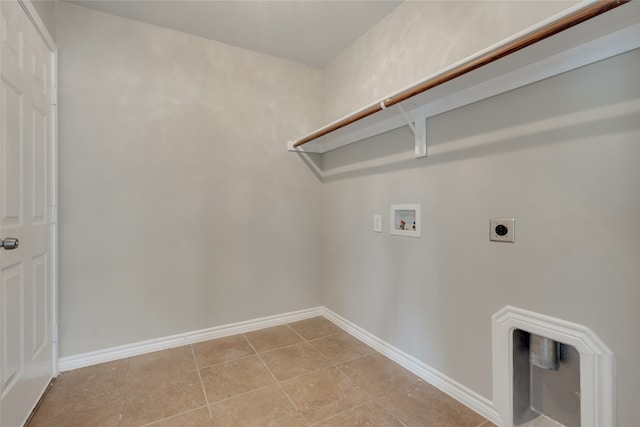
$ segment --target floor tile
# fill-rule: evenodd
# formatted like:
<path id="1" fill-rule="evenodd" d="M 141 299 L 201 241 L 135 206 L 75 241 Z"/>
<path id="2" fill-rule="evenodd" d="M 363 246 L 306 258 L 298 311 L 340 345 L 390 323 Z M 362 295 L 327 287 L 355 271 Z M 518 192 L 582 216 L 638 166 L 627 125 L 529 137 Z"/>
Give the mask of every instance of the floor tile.
<path id="1" fill-rule="evenodd" d="M 197 369 L 191 346 L 183 346 L 142 355 L 131 358 L 129 364 L 129 377 L 141 375 L 147 375 L 155 372 L 170 373 L 177 375 L 183 372 Z"/>
<path id="2" fill-rule="evenodd" d="M 122 420 L 122 427 L 137 426 L 156 421 L 206 405 L 199 376 L 197 370 L 182 372 L 177 375 L 170 371 L 157 370 L 146 370 L 144 375 L 140 374 L 133 378 L 129 377 L 125 395 Z"/>
<path id="3" fill-rule="evenodd" d="M 200 372 L 209 403 L 216 402 L 225 399 L 275 383 L 273 377 L 257 355 L 253 355 L 234 361 L 201 369 Z"/>
<path id="4" fill-rule="evenodd" d="M 243 335 L 236 335 L 193 344 L 193 348 L 198 366 L 200 368 L 222 363 L 229 362 L 255 353 L 251 346 Z"/>
<path id="5" fill-rule="evenodd" d="M 342 329 L 323 317 L 314 317 L 316 318 L 307 319 L 300 321 L 291 323 L 288 325 L 305 339 L 310 340 L 319 338 L 338 333 L 343 332 Z"/>
<path id="6" fill-rule="evenodd" d="M 236 426 L 241 427 L 261 426 L 288 427 L 307 426 L 305 420 L 300 416 L 295 408 L 279 386 L 274 384 L 268 387 L 257 390 L 214 404 L 209 405 L 215 425 L 232 427 Z"/>
<path id="7" fill-rule="evenodd" d="M 76 395 L 72 397 L 54 392 L 53 396 L 49 394 L 45 397 L 38 410 L 30 422 L 28 427 L 84 427 L 89 425 L 93 426 L 118 427 L 123 398 L 121 393 L 106 393 L 97 397 Z"/>
<path id="8" fill-rule="evenodd" d="M 314 340 L 310 342 L 317 350 L 334 363 L 342 363 L 373 352 L 373 349 L 345 332 Z"/>
<path id="9" fill-rule="evenodd" d="M 54 390 L 61 392 L 70 397 L 84 397 L 88 396 L 93 397 L 112 393 L 123 390 L 126 380 L 129 363 L 129 359 L 124 359 L 69 371 L 62 373 L 56 378 Z"/>
<path id="10" fill-rule="evenodd" d="M 404 427 L 400 422 L 380 406 L 372 402 L 370 402 L 353 409 L 315 425 L 318 427 Z"/>
<path id="11" fill-rule="evenodd" d="M 258 353 L 272 350 L 286 346 L 295 344 L 304 341 L 291 328 L 286 325 L 281 325 L 247 333 L 245 335 Z"/>
<path id="12" fill-rule="evenodd" d="M 348 377 L 336 368 L 330 368 L 293 379 L 282 383 L 283 388 L 306 419 L 312 423 L 318 422 L 364 403 L 369 399 L 368 395 L 357 387 Z"/>
<path id="13" fill-rule="evenodd" d="M 275 376 L 277 380 L 282 381 L 319 370 L 327 367 L 332 363 L 307 342 L 297 344 L 268 352 L 262 353 L 261 357 L 267 366 Z"/>
<path id="14" fill-rule="evenodd" d="M 117 426 L 122 404 L 129 361 L 125 359 L 70 371 L 60 374 L 52 386 L 48 390 L 30 423 L 30 427 L 86 425 L 88 420 L 94 420 L 95 425 Z"/>
<path id="15" fill-rule="evenodd" d="M 356 384 L 376 398 L 392 392 L 401 387 L 406 387 L 417 381 L 416 375 L 410 372 L 391 360 L 379 353 L 372 353 L 338 366 L 338 368 L 353 380 Z"/>
<path id="16" fill-rule="evenodd" d="M 28 427 L 58 427 L 93 426 L 116 427 L 147 426 L 154 427 L 267 426 L 381 426 L 496 427 L 487 420 L 344 332 L 335 332 L 323 317 L 268 329 L 153 353 L 67 372 L 60 375 L 48 391 Z"/>
<path id="17" fill-rule="evenodd" d="M 409 427 L 429 426 L 448 427 L 475 427 L 486 421 L 483 417 L 453 399 L 431 385 L 424 382 L 419 382 L 399 390 L 377 401 L 385 409 Z"/>
<path id="18" fill-rule="evenodd" d="M 151 427 L 213 427 L 214 425 L 209 413 L 209 409 L 206 406 L 184 413 L 179 414 L 169 418 L 160 421 L 145 425 Z"/>

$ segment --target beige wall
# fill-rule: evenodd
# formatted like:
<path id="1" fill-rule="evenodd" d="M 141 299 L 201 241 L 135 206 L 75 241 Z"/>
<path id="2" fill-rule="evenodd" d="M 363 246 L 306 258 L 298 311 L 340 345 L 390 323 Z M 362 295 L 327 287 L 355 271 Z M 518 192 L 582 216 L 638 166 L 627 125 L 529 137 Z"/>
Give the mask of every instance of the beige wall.
<path id="1" fill-rule="evenodd" d="M 618 426 L 634 426 L 640 418 L 636 395 L 640 387 L 640 265 L 640 79 L 640 52 L 636 51 L 429 119 L 427 123 L 429 158 L 397 162 L 397 158 L 412 158 L 413 137 L 406 127 L 324 154 L 321 164 L 330 178 L 323 185 L 323 259 L 322 304 L 485 397 L 492 400 L 491 314 L 509 304 L 586 325 L 599 335 L 616 355 Z M 403 88 L 431 73 L 570 6 L 576 2 L 479 2 L 406 2 L 338 56 L 325 70 L 325 119 L 333 120 Z M 388 235 L 389 204 L 422 203 L 422 238 L 416 239 Z M 512 245 L 488 242 L 489 217 L 516 217 L 516 243 Z M 384 234 L 371 231 L 372 214 L 383 214 Z"/>
<path id="2" fill-rule="evenodd" d="M 447 66 L 465 58 L 572 6 L 576 1 L 405 1 L 374 27 L 337 56 L 325 69 L 325 119 L 329 122 L 351 113 L 400 90 Z"/>
<path id="3" fill-rule="evenodd" d="M 168 335 L 312 307 L 319 305 L 319 183 L 311 172 L 282 147 L 290 135 L 303 134 L 319 125 L 317 99 L 322 75 L 315 69 L 192 36 L 132 21 L 61 2 L 57 6 L 59 59 L 60 257 L 60 355 L 65 356 Z"/>
<path id="4" fill-rule="evenodd" d="M 325 306 L 487 398 L 492 399 L 491 315 L 508 304 L 585 325 L 593 330 L 616 355 L 618 426 L 634 426 L 640 417 L 637 401 L 640 380 L 640 199 L 640 51 L 635 51 L 426 120 L 429 157 L 364 169 L 360 160 L 413 151 L 413 135 L 405 128 L 325 154 L 323 168 L 328 173 L 335 168 L 348 171 L 323 184 L 324 226 L 324 257 L 322 299 Z M 418 239 L 388 235 L 389 204 L 422 203 L 422 237 Z M 488 223 L 491 217 L 516 217 L 516 244 L 489 243 Z M 371 231 L 372 214 L 383 214 L 384 234 Z"/>
<path id="5" fill-rule="evenodd" d="M 634 393 L 640 388 L 639 244 L 640 240 L 640 90 L 636 71 L 640 65 L 640 53 L 632 52 L 428 120 L 429 158 L 404 162 L 379 161 L 383 166 L 362 170 L 362 161 L 412 151 L 413 137 L 405 128 L 323 155 L 322 168 L 352 170 L 320 184 L 300 158 L 283 150 L 285 141 L 319 126 L 321 115 L 332 119 L 350 112 L 572 4 L 565 2 L 467 2 L 461 3 L 407 2 L 343 53 L 323 72 L 198 38 L 61 3 L 56 10 L 60 51 L 60 320 L 62 356 L 322 304 L 491 400 L 491 315 L 508 303 L 591 327 L 616 354 L 619 426 L 631 426 L 640 416 Z M 422 203 L 423 238 L 415 239 L 388 236 L 387 223 L 390 203 Z M 516 244 L 497 244 L 488 242 L 488 219 L 497 216 L 516 216 Z M 438 10 L 481 30 L 429 21 Z M 371 215 L 384 214 L 385 233 L 371 232 Z M 324 77 L 325 111 L 315 104 Z M 453 36 L 433 36 L 435 28 Z"/>

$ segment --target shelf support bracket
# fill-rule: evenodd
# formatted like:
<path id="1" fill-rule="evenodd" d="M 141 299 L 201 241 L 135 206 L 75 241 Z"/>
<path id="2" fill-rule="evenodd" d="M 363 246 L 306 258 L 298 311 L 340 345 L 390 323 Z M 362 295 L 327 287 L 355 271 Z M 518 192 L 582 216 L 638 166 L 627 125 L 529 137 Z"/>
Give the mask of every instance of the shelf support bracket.
<path id="1" fill-rule="evenodd" d="M 418 120 L 413 121 L 401 106 L 397 105 L 398 109 L 405 120 L 414 134 L 415 140 L 415 158 L 427 157 L 426 125 L 426 118 L 422 118 Z"/>

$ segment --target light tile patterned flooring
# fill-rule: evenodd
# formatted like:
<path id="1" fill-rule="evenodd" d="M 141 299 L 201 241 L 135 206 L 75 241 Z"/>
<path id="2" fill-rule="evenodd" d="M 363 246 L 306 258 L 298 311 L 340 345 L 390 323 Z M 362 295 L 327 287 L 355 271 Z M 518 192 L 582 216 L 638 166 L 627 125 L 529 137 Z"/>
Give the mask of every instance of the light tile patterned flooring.
<path id="1" fill-rule="evenodd" d="M 62 373 L 48 391 L 28 427 L 114 426 L 118 427 L 141 426 L 167 427 L 232 426 L 414 426 L 489 427 L 493 424 L 346 333 L 324 318 L 319 317 L 280 326 L 148 354 Z"/>

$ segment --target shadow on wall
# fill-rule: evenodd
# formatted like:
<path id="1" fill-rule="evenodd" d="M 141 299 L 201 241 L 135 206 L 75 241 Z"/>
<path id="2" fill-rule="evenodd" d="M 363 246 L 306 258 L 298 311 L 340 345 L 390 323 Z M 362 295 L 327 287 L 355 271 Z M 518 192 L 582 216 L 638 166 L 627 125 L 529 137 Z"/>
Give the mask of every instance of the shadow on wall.
<path id="1" fill-rule="evenodd" d="M 632 131 L 635 123 L 640 122 L 640 112 L 629 113 L 631 106 L 629 101 L 604 108 L 591 110 L 586 116 L 583 112 L 574 113 L 521 124 L 493 129 L 478 129 L 478 127 L 486 128 L 486 123 L 481 124 L 467 123 L 456 130 L 454 139 L 448 139 L 443 135 L 451 135 L 450 129 L 444 129 L 452 120 L 441 122 L 440 115 L 427 120 L 427 145 L 428 157 L 416 159 L 414 155 L 414 137 L 408 125 L 331 151 L 321 155 L 315 154 L 297 153 L 321 182 L 329 182 L 357 177 L 417 168 L 500 154 L 571 141 L 624 132 Z"/>

